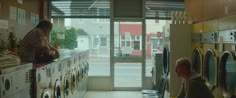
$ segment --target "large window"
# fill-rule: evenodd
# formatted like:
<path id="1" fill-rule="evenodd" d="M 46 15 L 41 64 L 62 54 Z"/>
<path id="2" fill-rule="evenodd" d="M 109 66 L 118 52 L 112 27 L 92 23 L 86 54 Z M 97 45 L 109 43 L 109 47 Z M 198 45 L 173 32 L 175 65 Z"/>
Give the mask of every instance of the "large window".
<path id="1" fill-rule="evenodd" d="M 62 20 L 66 22 L 59 22 L 61 23 L 66 23 L 62 26 L 57 24 L 58 22 L 55 20 L 59 20 L 57 19 L 52 19 L 56 24 L 54 24 L 54 28 L 53 32 L 55 33 L 52 37 L 56 39 L 58 34 L 55 34 L 63 32 L 64 36 L 64 38 L 65 39 L 53 40 L 56 41 L 60 41 L 61 45 L 60 48 L 64 51 L 60 51 L 65 53 L 61 56 L 69 56 L 71 51 L 79 50 L 77 51 L 86 50 L 90 50 L 89 59 L 89 76 L 110 76 L 110 30 L 110 26 L 109 22 L 105 23 L 106 22 L 98 22 L 100 21 L 95 22 L 92 20 L 98 20 L 98 18 L 92 19 L 94 18 L 68 18 Z M 64 30 L 61 29 L 64 28 Z M 110 19 L 105 19 L 108 20 Z"/>
<path id="2" fill-rule="evenodd" d="M 130 35 L 126 36 L 128 35 L 121 35 L 121 47 L 132 48 L 134 50 L 141 50 L 141 42 L 140 44 L 141 40 L 141 37 L 138 35 L 128 36 Z"/>

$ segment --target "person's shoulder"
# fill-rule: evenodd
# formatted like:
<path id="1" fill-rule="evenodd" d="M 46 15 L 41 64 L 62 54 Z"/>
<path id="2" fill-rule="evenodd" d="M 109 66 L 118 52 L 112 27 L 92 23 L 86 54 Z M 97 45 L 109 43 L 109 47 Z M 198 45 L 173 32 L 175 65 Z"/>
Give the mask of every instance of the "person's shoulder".
<path id="1" fill-rule="evenodd" d="M 189 82 L 196 82 L 196 81 L 200 82 L 200 81 L 204 83 L 205 83 L 205 81 L 200 74 L 194 72 L 194 73 L 191 74 L 189 80 Z"/>

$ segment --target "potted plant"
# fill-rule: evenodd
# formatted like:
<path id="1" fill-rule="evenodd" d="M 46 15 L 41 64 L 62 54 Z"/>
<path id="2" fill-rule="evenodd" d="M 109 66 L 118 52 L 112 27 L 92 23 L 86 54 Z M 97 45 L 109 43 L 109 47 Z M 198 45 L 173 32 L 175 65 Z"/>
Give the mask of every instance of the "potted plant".
<path id="1" fill-rule="evenodd" d="M 13 31 L 13 27 L 10 31 L 9 29 L 9 34 L 8 38 L 9 42 L 9 50 L 15 53 L 17 53 L 17 39 Z"/>
<path id="2" fill-rule="evenodd" d="M 2 40 L 0 40 L 0 52 L 6 49 L 5 44 L 6 43 Z"/>

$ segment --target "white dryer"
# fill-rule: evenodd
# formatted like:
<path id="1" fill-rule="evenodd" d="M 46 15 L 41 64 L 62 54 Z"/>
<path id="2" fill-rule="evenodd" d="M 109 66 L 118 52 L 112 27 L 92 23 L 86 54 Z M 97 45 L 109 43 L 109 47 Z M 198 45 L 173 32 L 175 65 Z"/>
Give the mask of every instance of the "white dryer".
<path id="1" fill-rule="evenodd" d="M 70 61 L 69 63 L 68 59 L 65 59 L 61 61 L 62 67 L 62 82 L 61 80 L 62 84 L 62 98 L 70 98 L 70 95 L 71 91 L 69 85 L 70 87 L 69 83 L 70 85 L 69 75 L 70 77 L 69 72 L 70 74 L 70 68 L 68 66 L 70 65 Z"/>
<path id="2" fill-rule="evenodd" d="M 77 72 L 76 74 L 77 71 L 76 66 L 72 66 L 71 68 L 70 75 L 70 84 L 72 97 L 70 98 L 75 98 L 78 93 L 77 86 L 77 79 L 76 81 L 77 74 L 76 76 Z"/>
<path id="3" fill-rule="evenodd" d="M 30 84 L 31 86 L 30 77 L 31 73 L 30 73 L 32 69 L 32 63 L 27 63 L 29 64 L 23 64 L 9 67 L 5 67 L 0 69 L 0 98 L 31 98 L 30 91 Z"/>
<path id="4" fill-rule="evenodd" d="M 47 64 L 47 65 L 42 66 L 38 68 L 33 69 L 32 73 L 33 75 L 33 79 L 32 84 L 33 84 L 31 88 L 33 93 L 32 94 L 32 98 L 53 98 L 51 97 L 52 95 L 52 91 L 51 76 L 51 64 Z"/>
<path id="5" fill-rule="evenodd" d="M 52 68 L 51 75 L 52 89 L 52 98 L 62 98 L 62 66 L 61 61 L 59 61 L 51 63 L 51 70 Z"/>
<path id="6" fill-rule="evenodd" d="M 220 59 L 219 68 L 219 84 L 224 97 L 225 98 L 236 98 L 236 60 L 235 53 L 230 51 L 226 51 L 224 52 L 223 52 Z"/>

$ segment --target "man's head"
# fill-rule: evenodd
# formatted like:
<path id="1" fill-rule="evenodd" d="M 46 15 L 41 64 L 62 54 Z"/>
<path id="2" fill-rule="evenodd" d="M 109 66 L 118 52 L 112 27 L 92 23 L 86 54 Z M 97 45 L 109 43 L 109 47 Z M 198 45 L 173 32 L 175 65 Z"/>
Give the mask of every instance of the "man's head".
<path id="1" fill-rule="evenodd" d="M 181 57 L 183 58 L 179 58 L 176 62 L 176 71 L 177 75 L 184 78 L 188 78 L 188 77 L 191 72 L 191 65 L 192 65 L 190 60 L 186 57 Z"/>
<path id="2" fill-rule="evenodd" d="M 41 20 L 37 26 L 37 28 L 39 28 L 43 30 L 46 34 L 46 36 L 47 34 L 48 36 L 51 31 L 53 26 L 51 22 L 49 20 L 43 19 L 45 20 Z"/>

